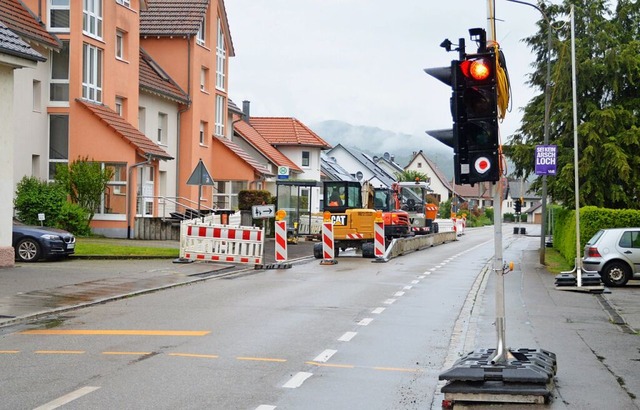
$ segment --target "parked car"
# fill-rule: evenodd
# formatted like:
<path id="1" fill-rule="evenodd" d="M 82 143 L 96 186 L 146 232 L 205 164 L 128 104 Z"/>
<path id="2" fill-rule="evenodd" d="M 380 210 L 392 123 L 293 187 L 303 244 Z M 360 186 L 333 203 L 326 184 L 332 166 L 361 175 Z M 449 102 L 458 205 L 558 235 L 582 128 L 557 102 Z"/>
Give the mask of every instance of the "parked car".
<path id="1" fill-rule="evenodd" d="M 40 259 L 48 259 L 58 257 L 65 257 L 75 253 L 75 235 L 63 230 L 49 227 L 31 226 L 14 221 L 13 225 L 12 244 L 15 250 L 15 256 L 16 260 L 26 262 L 34 262 Z"/>
<path id="2" fill-rule="evenodd" d="M 640 279 L 640 228 L 617 228 L 613 229 L 604 229 L 599 231 L 585 244 L 583 262 L 584 271 L 598 271 L 604 284 L 608 286 L 623 286 L 631 279 Z"/>

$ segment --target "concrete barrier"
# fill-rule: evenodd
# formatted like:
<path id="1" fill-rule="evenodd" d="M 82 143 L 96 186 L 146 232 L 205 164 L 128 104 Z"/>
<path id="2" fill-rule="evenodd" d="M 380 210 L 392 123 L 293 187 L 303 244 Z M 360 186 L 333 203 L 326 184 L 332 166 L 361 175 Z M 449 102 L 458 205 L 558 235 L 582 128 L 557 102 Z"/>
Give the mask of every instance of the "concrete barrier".
<path id="1" fill-rule="evenodd" d="M 392 241 L 385 253 L 385 259 L 390 259 L 402 255 L 406 253 L 456 240 L 456 233 L 452 231 L 447 232 L 441 232 L 436 234 L 420 235 L 408 238 L 397 238 Z"/>

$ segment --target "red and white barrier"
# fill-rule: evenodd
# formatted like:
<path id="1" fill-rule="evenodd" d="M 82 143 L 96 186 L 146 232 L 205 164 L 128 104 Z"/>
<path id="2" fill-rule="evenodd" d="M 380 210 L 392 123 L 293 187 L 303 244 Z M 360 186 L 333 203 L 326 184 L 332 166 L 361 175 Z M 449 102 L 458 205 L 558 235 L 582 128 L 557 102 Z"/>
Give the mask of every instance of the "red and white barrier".
<path id="1" fill-rule="evenodd" d="M 286 262 L 288 257 L 287 252 L 287 225 L 286 221 L 275 221 L 275 262 L 278 263 Z"/>
<path id="2" fill-rule="evenodd" d="M 333 223 L 330 221 L 324 221 L 322 229 L 322 239 L 323 261 L 321 261 L 321 264 L 336 264 L 335 257 L 334 241 L 333 228 Z"/>
<path id="3" fill-rule="evenodd" d="M 384 221 L 377 222 L 377 220 L 374 224 L 374 254 L 375 258 L 383 258 L 385 253 L 385 248 L 384 225 Z"/>
<path id="4" fill-rule="evenodd" d="M 264 233 L 261 228 L 252 227 L 221 225 L 209 225 L 195 224 L 190 221 L 185 221 L 181 226 L 180 259 L 202 261 L 254 264 L 259 265 L 263 263 Z"/>

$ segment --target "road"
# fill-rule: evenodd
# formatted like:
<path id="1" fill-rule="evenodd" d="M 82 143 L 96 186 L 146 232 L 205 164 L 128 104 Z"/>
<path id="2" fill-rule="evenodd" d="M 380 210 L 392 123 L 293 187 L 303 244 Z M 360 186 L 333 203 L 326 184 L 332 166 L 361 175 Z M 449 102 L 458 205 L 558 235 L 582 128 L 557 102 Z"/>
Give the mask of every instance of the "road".
<path id="1" fill-rule="evenodd" d="M 1 409 L 32 409 L 60 400 L 69 402 L 65 409 L 150 408 L 165 409 L 186 408 L 247 409 L 300 409 L 357 408 L 378 409 L 431 407 L 437 387 L 437 377 L 448 355 L 453 329 L 463 304 L 483 266 L 493 254 L 492 230 L 488 227 L 466 236 L 465 240 L 434 247 L 381 264 L 357 257 L 341 257 L 337 265 L 321 265 L 315 260 L 284 270 L 257 271 L 231 278 L 210 280 L 69 312 L 56 320 L 14 327 L 0 339 L 3 374 L 0 390 L 3 399 Z"/>

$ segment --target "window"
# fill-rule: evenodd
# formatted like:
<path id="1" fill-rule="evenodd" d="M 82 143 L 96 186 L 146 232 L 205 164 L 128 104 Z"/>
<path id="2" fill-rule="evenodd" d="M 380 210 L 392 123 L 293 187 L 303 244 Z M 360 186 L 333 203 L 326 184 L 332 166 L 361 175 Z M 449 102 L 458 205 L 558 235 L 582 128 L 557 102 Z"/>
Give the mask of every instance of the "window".
<path id="1" fill-rule="evenodd" d="M 70 25 L 70 0 L 50 0 L 48 4 L 49 4 L 49 17 L 48 21 L 49 25 L 49 29 L 54 32 L 68 32 Z"/>
<path id="2" fill-rule="evenodd" d="M 69 119 L 68 115 L 49 115 L 49 174 L 48 176 L 49 180 L 54 180 L 56 167 L 60 163 L 68 164 Z"/>
<path id="3" fill-rule="evenodd" d="M 310 165 L 310 152 L 308 151 L 302 151 L 302 166 L 305 167 L 309 167 Z"/>
<path id="4" fill-rule="evenodd" d="M 125 34 L 123 31 L 117 30 L 116 33 L 116 41 L 115 48 L 116 58 L 120 60 L 124 60 L 125 58 L 125 41 L 124 43 Z"/>
<path id="5" fill-rule="evenodd" d="M 96 38 L 102 39 L 102 0 L 83 0 L 83 33 Z"/>
<path id="6" fill-rule="evenodd" d="M 144 135 L 146 132 L 146 111 L 145 107 L 139 107 L 138 110 L 138 128 Z"/>
<path id="7" fill-rule="evenodd" d="M 216 181 L 212 196 L 213 198 L 213 206 L 223 209 L 238 209 L 239 204 L 238 197 L 239 192 L 247 189 L 248 185 L 246 181 Z"/>
<path id="8" fill-rule="evenodd" d="M 101 163 L 101 169 L 110 169 L 112 172 L 112 176 L 106 187 L 101 198 L 101 201 L 96 210 L 96 214 L 126 214 L 126 206 L 127 202 L 126 197 L 127 191 L 126 187 L 127 181 L 127 177 L 126 164 L 110 163 Z"/>
<path id="9" fill-rule="evenodd" d="M 225 105 L 225 98 L 220 95 L 216 95 L 216 106 L 215 129 L 215 134 L 218 136 L 224 136 L 224 121 L 225 117 L 224 113 L 226 112 L 224 105 Z"/>
<path id="10" fill-rule="evenodd" d="M 124 99 L 121 97 L 116 97 L 115 100 L 115 111 L 119 116 L 123 116 L 124 108 Z"/>
<path id="11" fill-rule="evenodd" d="M 208 81 L 209 70 L 205 67 L 201 67 L 200 82 L 200 89 L 205 92 L 207 91 Z"/>
<path id="12" fill-rule="evenodd" d="M 89 44 L 85 43 L 83 46 L 83 74 L 82 97 L 90 101 L 97 102 L 102 102 L 102 50 Z"/>
<path id="13" fill-rule="evenodd" d="M 196 36 L 196 43 L 204 46 L 206 42 L 205 40 L 206 30 L 206 15 L 200 23 L 199 29 Z"/>
<path id="14" fill-rule="evenodd" d="M 417 163 L 417 168 L 422 168 L 422 163 L 420 162 Z"/>
<path id="15" fill-rule="evenodd" d="M 200 124 L 199 139 L 200 145 L 205 145 L 206 139 L 206 122 L 202 122 L 201 120 Z"/>
<path id="16" fill-rule="evenodd" d="M 159 113 L 158 116 L 157 143 L 163 145 L 167 145 L 167 137 L 168 119 L 168 115 L 164 113 Z"/>
<path id="17" fill-rule="evenodd" d="M 62 41 L 62 49 L 58 52 L 52 51 L 50 56 L 51 66 L 51 77 L 49 95 L 50 102 L 69 102 L 69 41 Z"/>
<path id="18" fill-rule="evenodd" d="M 216 88 L 221 90 L 225 90 L 225 74 L 226 52 L 224 37 L 224 34 L 222 30 L 221 20 L 219 18 L 218 21 L 216 55 Z"/>
<path id="19" fill-rule="evenodd" d="M 36 112 L 40 112 L 41 111 L 42 101 L 41 102 L 42 96 L 42 90 L 41 92 L 42 86 L 41 81 L 35 80 L 33 80 L 32 91 L 32 110 Z"/>
<path id="20" fill-rule="evenodd" d="M 117 3 L 124 6 L 129 7 L 130 7 L 130 0 L 116 0 Z"/>

